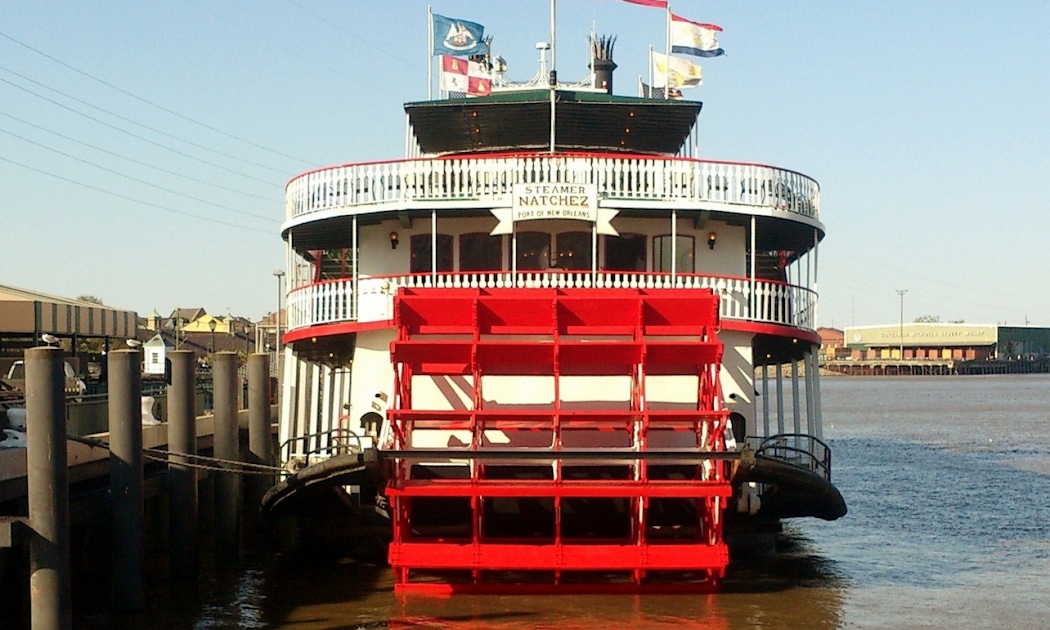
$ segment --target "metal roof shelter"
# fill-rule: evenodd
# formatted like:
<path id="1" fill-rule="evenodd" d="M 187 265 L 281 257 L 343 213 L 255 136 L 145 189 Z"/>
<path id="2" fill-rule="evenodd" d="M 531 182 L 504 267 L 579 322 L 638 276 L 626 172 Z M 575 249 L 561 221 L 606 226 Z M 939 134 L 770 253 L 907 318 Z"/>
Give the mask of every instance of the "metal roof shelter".
<path id="1" fill-rule="evenodd" d="M 486 151 L 516 151 L 549 148 L 551 107 L 549 90 L 494 93 L 485 97 L 426 101 L 404 104 L 420 150 L 426 154 L 439 154 Z M 595 149 L 619 152 L 673 155 L 681 148 L 696 121 L 702 107 L 701 102 L 616 96 L 603 93 L 558 90 L 556 94 L 556 151 Z"/>
<path id="2" fill-rule="evenodd" d="M 41 344 L 40 336 L 46 333 L 62 339 L 70 339 L 75 350 L 75 340 L 86 338 L 97 338 L 107 340 L 111 338 L 127 339 L 136 337 L 137 324 L 135 312 L 84 301 L 45 294 L 10 286 L 0 285 L 0 356 L 20 355 L 24 349 Z"/>

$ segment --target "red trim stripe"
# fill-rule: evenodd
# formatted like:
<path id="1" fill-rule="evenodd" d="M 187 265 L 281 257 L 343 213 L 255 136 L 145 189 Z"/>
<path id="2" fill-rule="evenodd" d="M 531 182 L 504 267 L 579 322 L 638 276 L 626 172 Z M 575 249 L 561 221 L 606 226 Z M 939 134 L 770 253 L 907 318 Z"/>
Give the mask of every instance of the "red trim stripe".
<path id="1" fill-rule="evenodd" d="M 639 5 L 649 7 L 666 9 L 668 6 L 668 0 L 622 0 L 626 2 Z"/>
<path id="2" fill-rule="evenodd" d="M 703 28 L 715 31 L 721 32 L 724 30 L 719 26 L 714 24 L 697 22 L 672 13 L 671 16 L 672 21 L 688 23 Z"/>

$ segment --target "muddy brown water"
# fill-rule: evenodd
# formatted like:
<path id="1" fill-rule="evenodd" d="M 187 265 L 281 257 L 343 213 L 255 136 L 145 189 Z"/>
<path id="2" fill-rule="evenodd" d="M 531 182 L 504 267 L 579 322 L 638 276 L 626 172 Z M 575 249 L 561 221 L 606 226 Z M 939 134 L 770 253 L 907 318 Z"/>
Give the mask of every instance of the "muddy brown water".
<path id="1" fill-rule="evenodd" d="M 238 559 L 204 556 L 200 580 L 176 585 L 150 578 L 147 611 L 119 617 L 102 612 L 78 612 L 77 627 L 88 628 L 602 628 L 1050 628 L 1050 375 L 984 377 L 824 378 L 822 384 L 825 436 L 833 450 L 833 475 L 851 510 L 845 518 L 832 522 L 789 521 L 773 555 L 732 565 L 720 592 L 706 595 L 577 596 L 454 596 L 450 598 L 394 595 L 389 569 L 332 557 L 310 557 L 257 550 Z"/>

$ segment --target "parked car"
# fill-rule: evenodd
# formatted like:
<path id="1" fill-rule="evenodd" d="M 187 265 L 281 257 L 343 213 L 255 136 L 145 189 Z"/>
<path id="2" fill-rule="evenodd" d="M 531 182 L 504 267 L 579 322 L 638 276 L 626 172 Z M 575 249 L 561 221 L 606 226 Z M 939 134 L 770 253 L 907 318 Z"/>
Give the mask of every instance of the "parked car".
<path id="1" fill-rule="evenodd" d="M 87 386 L 84 380 L 79 377 L 70 363 L 67 360 L 64 364 L 65 384 L 64 388 L 67 397 L 72 397 L 78 402 L 82 401 L 82 397 L 87 393 Z M 9 369 L 4 381 L 10 386 L 17 390 L 23 397 L 25 390 L 25 368 L 24 361 L 18 360 L 13 363 Z"/>
<path id="2" fill-rule="evenodd" d="M 0 379 L 0 409 L 6 409 L 15 406 L 22 406 L 24 403 L 24 394 L 14 386 Z"/>

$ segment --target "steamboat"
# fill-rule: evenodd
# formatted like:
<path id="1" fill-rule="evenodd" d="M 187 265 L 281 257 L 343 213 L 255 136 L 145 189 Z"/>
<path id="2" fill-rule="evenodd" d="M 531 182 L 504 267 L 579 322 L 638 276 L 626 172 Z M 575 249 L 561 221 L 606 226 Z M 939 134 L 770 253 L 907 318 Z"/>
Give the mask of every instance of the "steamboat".
<path id="1" fill-rule="evenodd" d="M 559 84 L 541 52 L 541 69 L 530 84 L 504 81 L 497 63 L 490 93 L 406 103 L 406 158 L 326 167 L 293 177 L 286 191 L 287 326 L 281 360 L 279 457 L 287 472 L 263 500 L 264 511 L 297 520 L 304 534 L 322 538 L 368 531 L 380 538 L 398 591 L 674 591 L 715 586 L 745 541 L 778 531 L 782 519 L 806 517 L 834 520 L 847 513 L 844 500 L 831 481 L 831 453 L 823 441 L 815 325 L 817 249 L 824 235 L 818 182 L 792 170 L 760 164 L 702 159 L 695 140 L 701 102 L 613 94 L 612 39 L 592 39 L 591 75 L 579 84 Z"/>

